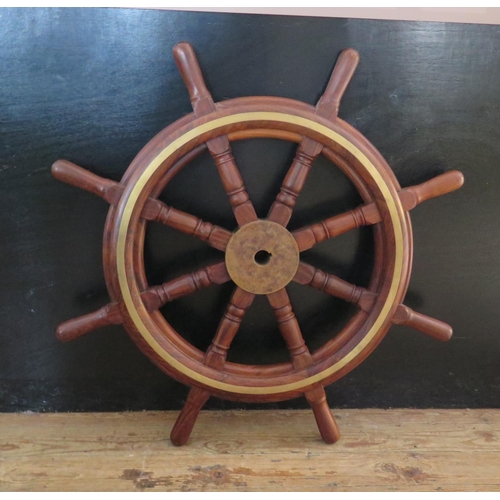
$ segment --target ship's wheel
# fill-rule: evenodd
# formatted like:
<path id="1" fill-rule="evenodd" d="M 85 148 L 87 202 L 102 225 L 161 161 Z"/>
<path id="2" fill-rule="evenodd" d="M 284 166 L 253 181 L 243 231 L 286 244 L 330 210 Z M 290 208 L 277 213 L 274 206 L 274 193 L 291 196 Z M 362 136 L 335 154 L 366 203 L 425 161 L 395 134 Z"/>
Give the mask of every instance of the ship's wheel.
<path id="1" fill-rule="evenodd" d="M 326 400 L 324 386 L 342 377 L 364 360 L 376 347 L 393 323 L 408 325 L 439 340 L 448 340 L 453 332 L 449 325 L 411 310 L 402 303 L 408 287 L 412 258 L 412 236 L 409 211 L 424 200 L 456 190 L 463 184 L 463 175 L 452 170 L 420 185 L 402 189 L 386 161 L 368 140 L 337 116 L 340 100 L 359 62 L 358 52 L 348 48 L 341 53 L 326 89 L 315 107 L 295 100 L 273 97 L 246 97 L 214 103 L 205 85 L 192 47 L 184 42 L 174 46 L 174 56 L 188 90 L 194 111 L 164 129 L 142 149 L 118 183 L 97 176 L 63 159 L 54 163 L 52 170 L 54 177 L 104 198 L 110 205 L 104 233 L 103 250 L 105 278 L 112 302 L 99 310 L 59 325 L 57 337 L 66 342 L 108 324 L 123 324 L 138 348 L 166 373 L 192 388 L 171 434 L 172 443 L 182 446 L 188 439 L 200 410 L 210 395 L 237 401 L 264 402 L 283 400 L 304 395 L 312 408 L 323 440 L 333 444 L 340 435 Z M 205 149 L 211 153 L 238 225 L 232 232 L 165 204 L 157 198 L 176 173 Z M 230 141 L 259 137 L 277 138 L 298 143 L 296 155 L 266 219 L 258 219 L 231 151 Z M 222 252 L 220 261 L 152 288 L 146 281 L 143 250 L 147 221 L 157 221 L 202 240 Z M 321 154 L 342 170 L 356 188 L 365 203 L 354 210 L 290 232 L 286 228 L 314 160 Z M 368 288 L 359 287 L 301 261 L 300 253 L 326 240 L 364 225 L 373 225 L 375 248 L 375 266 Z M 232 280 L 236 286 L 211 344 L 205 354 L 189 343 L 168 323 L 158 309 L 166 302 Z M 250 365 L 226 362 L 227 351 L 257 293 L 267 296 L 290 354 L 291 362 L 271 365 Z M 312 353 L 305 343 L 285 287 L 292 281 L 318 289 L 356 305 L 359 310 L 342 331 Z"/>

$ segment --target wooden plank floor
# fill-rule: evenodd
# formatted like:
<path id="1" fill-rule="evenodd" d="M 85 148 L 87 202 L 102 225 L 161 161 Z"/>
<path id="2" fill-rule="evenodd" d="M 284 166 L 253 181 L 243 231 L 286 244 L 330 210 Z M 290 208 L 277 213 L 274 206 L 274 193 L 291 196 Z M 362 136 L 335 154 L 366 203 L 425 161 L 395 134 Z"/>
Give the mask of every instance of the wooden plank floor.
<path id="1" fill-rule="evenodd" d="M 174 448 L 167 438 L 177 414 L 170 412 L 67 414 L 0 414 L 0 490 L 73 491 L 145 490 L 162 491 L 256 491 L 290 490 L 333 491 L 372 491 L 389 490 L 418 491 L 481 490 L 500 491 L 500 410 L 336 410 L 336 415 L 342 434 L 341 440 L 334 446 L 324 445 L 319 439 L 312 414 L 307 411 L 287 411 L 203 412 L 187 446 Z"/>

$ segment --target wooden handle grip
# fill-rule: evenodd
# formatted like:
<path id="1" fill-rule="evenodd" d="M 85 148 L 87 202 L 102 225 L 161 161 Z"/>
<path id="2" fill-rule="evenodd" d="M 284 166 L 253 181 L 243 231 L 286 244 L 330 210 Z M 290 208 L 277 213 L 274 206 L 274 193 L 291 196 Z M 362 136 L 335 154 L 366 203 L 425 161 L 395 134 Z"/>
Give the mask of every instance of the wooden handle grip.
<path id="1" fill-rule="evenodd" d="M 357 51 L 351 48 L 343 50 L 338 59 L 331 76 L 326 89 L 317 106 L 319 108 L 325 107 L 331 110 L 333 114 L 337 114 L 339 105 L 343 95 L 356 69 L 359 62 L 359 55 Z"/>
<path id="2" fill-rule="evenodd" d="M 102 198 L 105 198 L 107 190 L 116 185 L 116 182 L 98 176 L 66 160 L 57 160 L 52 166 L 51 171 L 53 176 L 59 180 L 71 185 L 88 191 Z"/>
<path id="3" fill-rule="evenodd" d="M 453 331 L 451 326 L 441 321 L 414 311 L 408 307 L 402 304 L 400 304 L 397 309 L 393 321 L 394 323 L 409 326 L 429 336 L 441 341 L 448 341 L 452 336 Z"/>
<path id="4" fill-rule="evenodd" d="M 464 177 L 462 173 L 456 170 L 452 170 L 443 174 L 439 175 L 428 181 L 418 185 L 407 188 L 401 194 L 403 206 L 405 210 L 410 210 L 422 202 L 430 199 L 439 196 L 449 193 L 458 189 L 464 184 Z"/>
<path id="5" fill-rule="evenodd" d="M 202 73 L 193 48 L 188 42 L 180 42 L 174 46 L 173 51 L 174 58 L 189 93 L 191 102 L 210 97 L 210 95 L 205 84 Z"/>
<path id="6" fill-rule="evenodd" d="M 122 321 L 117 304 L 111 303 L 94 312 L 72 319 L 61 324 L 56 331 L 56 335 L 57 339 L 63 342 L 71 341 L 90 332 L 90 331 L 112 324 L 120 324 Z"/>
<path id="7" fill-rule="evenodd" d="M 188 398 L 171 431 L 170 438 L 172 443 L 176 446 L 182 446 L 188 441 L 200 411 L 210 396 L 210 394 L 207 390 L 196 387 L 193 387 L 190 391 Z"/>
<path id="8" fill-rule="evenodd" d="M 340 433 L 337 425 L 329 407 L 326 402 L 316 405 L 311 405 L 318 428 L 322 438 L 326 444 L 334 444 L 340 437 Z"/>
<path id="9" fill-rule="evenodd" d="M 310 405 L 313 411 L 318 428 L 323 439 L 328 444 L 334 444 L 340 437 L 340 433 L 338 427 L 331 411 L 328 405 L 324 388 L 320 386 L 312 389 L 305 393 L 306 398 Z"/>

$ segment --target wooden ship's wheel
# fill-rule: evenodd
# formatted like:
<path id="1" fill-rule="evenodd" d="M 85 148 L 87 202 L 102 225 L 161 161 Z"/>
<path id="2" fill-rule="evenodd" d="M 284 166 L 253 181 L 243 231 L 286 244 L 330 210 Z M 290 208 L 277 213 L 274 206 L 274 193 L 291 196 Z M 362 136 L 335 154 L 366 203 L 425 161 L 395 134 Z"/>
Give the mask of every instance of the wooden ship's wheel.
<path id="1" fill-rule="evenodd" d="M 63 341 L 72 340 L 94 329 L 111 324 L 122 324 L 138 347 L 164 372 L 191 387 L 187 401 L 170 434 L 174 445 L 186 444 L 200 410 L 211 395 L 235 401 L 264 402 L 284 400 L 304 395 L 311 406 L 323 441 L 334 444 L 340 434 L 326 399 L 324 387 L 356 368 L 376 347 L 393 323 L 409 326 L 439 340 L 448 340 L 453 332 L 449 325 L 411 310 L 402 303 L 408 287 L 412 260 L 412 236 L 409 212 L 420 202 L 458 189 L 463 183 L 463 175 L 452 170 L 420 185 L 402 189 L 386 161 L 367 139 L 337 116 L 340 101 L 360 59 L 356 50 L 346 49 L 340 55 L 326 89 L 315 107 L 295 100 L 275 97 L 246 97 L 215 103 L 206 87 L 192 47 L 186 43 L 178 43 L 172 51 L 188 90 L 194 111 L 164 129 L 143 148 L 126 171 L 120 183 L 101 178 L 63 159 L 55 162 L 51 171 L 56 178 L 100 196 L 111 205 L 104 230 L 103 253 L 105 279 L 112 302 L 99 310 L 59 325 L 56 336 Z M 173 176 L 206 148 L 211 153 L 238 225 L 232 232 L 167 205 L 157 198 Z M 298 143 L 296 155 L 266 219 L 258 219 L 233 156 L 229 142 L 250 138 L 276 138 Z M 146 281 L 143 251 L 147 221 L 156 221 L 202 240 L 224 253 L 219 262 L 151 288 Z M 290 232 L 286 228 L 314 160 L 321 154 L 336 165 L 352 182 L 365 203 L 353 210 Z M 375 266 L 368 288 L 356 286 L 301 261 L 300 253 L 327 239 L 365 225 L 373 225 L 375 248 Z M 189 343 L 168 323 L 159 310 L 162 305 L 203 288 L 233 280 L 235 288 L 209 349 L 204 353 Z M 291 362 L 271 365 L 247 365 L 226 361 L 227 351 L 257 293 L 267 296 L 290 354 Z M 356 305 L 359 310 L 341 332 L 312 352 L 306 346 L 285 287 L 292 281 L 309 286 Z"/>

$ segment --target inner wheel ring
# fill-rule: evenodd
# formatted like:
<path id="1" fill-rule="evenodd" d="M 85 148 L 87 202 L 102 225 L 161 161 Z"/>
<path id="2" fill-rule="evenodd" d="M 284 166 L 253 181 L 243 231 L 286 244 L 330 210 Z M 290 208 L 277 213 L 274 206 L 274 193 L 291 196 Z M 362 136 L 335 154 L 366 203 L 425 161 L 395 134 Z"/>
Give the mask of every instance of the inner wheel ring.
<path id="1" fill-rule="evenodd" d="M 116 218 L 110 217 L 115 228 L 110 247 L 116 258 L 117 274 L 112 287 L 122 297 L 127 327 L 133 338 L 146 353 L 166 371 L 178 378 L 195 384 L 209 387 L 219 393 L 253 395 L 280 395 L 303 391 L 312 384 L 325 381 L 330 382 L 351 370 L 367 356 L 385 334 L 395 307 L 405 288 L 407 280 L 408 255 L 403 246 L 403 238 L 409 238 L 408 230 L 391 177 L 375 167 L 377 160 L 369 149 L 358 143 L 340 126 L 332 127 L 332 123 L 305 112 L 300 116 L 283 112 L 283 108 L 269 111 L 247 111 L 258 106 L 246 106 L 246 111 L 214 118 L 210 116 L 202 120 L 194 120 L 171 139 L 166 147 L 160 150 L 156 147 L 154 159 L 134 170 L 128 178 L 127 187 L 119 205 Z M 378 194 L 377 204 L 384 215 L 385 245 L 387 254 L 391 256 L 384 268 L 391 278 L 390 282 L 385 281 L 379 293 L 379 300 L 367 319 L 365 325 L 348 344 L 331 359 L 327 359 L 304 370 L 266 379 L 257 376 L 251 379 L 218 372 L 194 361 L 183 353 L 179 353 L 168 337 L 176 332 L 161 332 L 146 312 L 139 298 L 139 290 L 135 281 L 134 262 L 132 257 L 134 231 L 139 221 L 140 208 L 155 182 L 172 164 L 175 159 L 204 139 L 206 134 L 227 133 L 229 128 L 243 126 L 253 128 L 285 128 L 301 134 L 308 135 L 355 161 L 360 174 Z"/>

